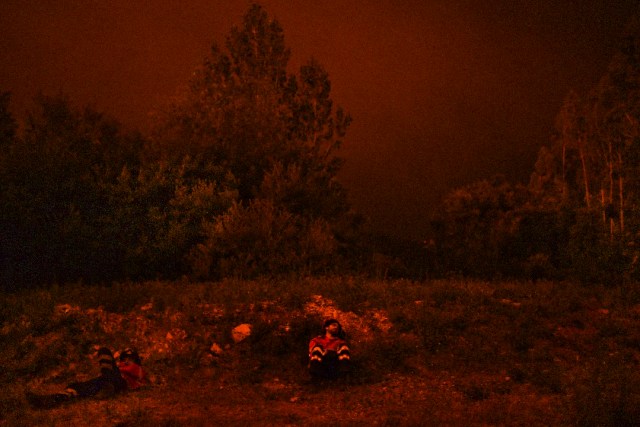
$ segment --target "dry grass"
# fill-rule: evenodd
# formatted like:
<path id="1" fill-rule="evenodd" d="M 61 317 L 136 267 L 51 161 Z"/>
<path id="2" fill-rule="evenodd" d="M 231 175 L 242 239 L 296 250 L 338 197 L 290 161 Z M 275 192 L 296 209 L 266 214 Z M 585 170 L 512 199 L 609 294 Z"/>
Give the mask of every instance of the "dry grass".
<path id="1" fill-rule="evenodd" d="M 584 287 L 569 283 L 493 283 L 459 280 L 420 283 L 407 281 L 371 281 L 353 276 L 296 280 L 228 281 L 212 283 L 165 282 L 127 283 L 101 288 L 72 286 L 0 296 L 0 363 L 1 367 L 0 425 L 136 426 L 281 425 L 540 425 L 623 426 L 640 424 L 640 294 L 633 288 Z M 96 372 L 91 353 L 97 344 L 120 348 L 131 344 L 139 348 L 154 382 L 145 389 L 106 400 L 84 400 L 49 411 L 32 410 L 24 401 L 25 390 L 56 391 L 72 380 L 87 378 Z M 352 377 L 325 385 L 311 384 L 305 373 L 306 344 L 324 315 L 337 315 L 346 325 L 356 357 Z M 236 345 L 229 331 L 239 323 L 253 324 L 253 335 Z M 224 350 L 220 356 L 210 352 L 213 342 Z"/>

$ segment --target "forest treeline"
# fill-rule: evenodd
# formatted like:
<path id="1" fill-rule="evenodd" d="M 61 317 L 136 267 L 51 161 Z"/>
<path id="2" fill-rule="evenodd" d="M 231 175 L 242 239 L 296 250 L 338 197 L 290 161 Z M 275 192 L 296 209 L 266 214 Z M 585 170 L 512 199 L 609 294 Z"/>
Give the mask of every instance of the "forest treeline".
<path id="1" fill-rule="evenodd" d="M 550 144 L 540 150 L 528 185 L 513 184 L 499 177 L 474 183 L 451 192 L 445 199 L 433 224 L 437 244 L 435 250 L 441 254 L 442 269 L 488 277 L 503 276 L 533 278 L 576 279 L 581 281 L 613 284 L 640 279 L 640 103 L 640 33 L 636 24 L 632 24 L 604 75 L 595 87 L 583 95 L 572 92 L 567 95 L 557 118 L 556 132 Z"/>
<path id="2" fill-rule="evenodd" d="M 293 273 L 308 274 L 364 270 L 378 274 L 433 276 L 452 272 L 482 277 L 571 278 L 604 283 L 638 279 L 640 176 L 640 48 L 637 31 L 631 31 L 599 84 L 587 95 L 570 94 L 558 116 L 558 132 L 551 144 L 540 151 L 529 185 L 514 184 L 496 177 L 453 190 L 443 201 L 431 223 L 433 232 L 426 244 L 373 239 L 363 225 L 363 219 L 350 208 L 345 190 L 336 178 L 343 160 L 337 155 L 352 118 L 333 102 L 328 72 L 313 59 L 293 73 L 288 71 L 289 54 L 282 27 L 256 4 L 246 12 L 242 24 L 232 28 L 223 46 L 214 45 L 186 88 L 154 114 L 153 129 L 145 134 L 123 128 L 117 121 L 89 107 L 78 107 L 63 96 L 37 96 L 24 123 L 18 123 L 10 113 L 10 93 L 0 94 L 0 282 L 6 290 L 37 284 L 189 277 L 199 280 Z"/>
<path id="3" fill-rule="evenodd" d="M 186 275 L 200 279 L 285 273 L 290 271 L 312 273 L 350 267 L 356 247 L 355 233 L 361 220 L 349 210 L 345 190 L 335 178 L 342 161 L 335 155 L 352 119 L 331 101 L 329 74 L 313 59 L 301 67 L 296 74 L 286 72 L 290 51 L 285 45 L 282 27 L 257 5 L 247 11 L 243 23 L 231 30 L 223 47 L 213 46 L 203 64 L 195 71 L 189 85 L 168 104 L 154 113 L 154 127 L 148 135 L 127 131 L 114 120 L 90 108 L 77 108 L 63 96 L 38 96 L 23 126 L 19 126 L 9 112 L 10 95 L 5 93 L 0 100 L 0 153 L 2 282 L 7 286 L 18 284 L 179 277 Z"/>

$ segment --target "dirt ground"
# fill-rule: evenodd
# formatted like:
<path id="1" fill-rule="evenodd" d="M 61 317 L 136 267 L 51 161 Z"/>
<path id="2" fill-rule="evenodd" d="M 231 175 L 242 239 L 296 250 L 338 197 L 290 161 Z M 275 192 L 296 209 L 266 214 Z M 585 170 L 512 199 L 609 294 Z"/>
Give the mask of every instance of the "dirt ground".
<path id="1" fill-rule="evenodd" d="M 502 384 L 485 385 L 482 390 L 493 389 L 490 393 L 476 393 L 466 385 L 472 378 L 458 378 L 453 374 L 424 371 L 410 375 L 394 373 L 365 384 L 349 380 L 315 383 L 304 377 L 300 381 L 290 382 L 273 377 L 258 384 L 227 383 L 222 377 L 214 378 L 206 371 L 192 372 L 173 383 L 152 385 L 143 390 L 129 393 L 105 400 L 82 400 L 51 410 L 27 410 L 21 419 L 5 420 L 1 425 L 130 426 L 236 426 L 246 425 L 279 426 L 373 425 L 388 426 L 439 426 L 526 425 L 531 426 L 572 425 L 569 414 L 562 410 L 565 403 L 560 395 L 539 395 L 527 384 L 512 384 L 510 377 L 501 378 Z M 495 378 L 474 378 L 473 382 L 496 382 Z"/>

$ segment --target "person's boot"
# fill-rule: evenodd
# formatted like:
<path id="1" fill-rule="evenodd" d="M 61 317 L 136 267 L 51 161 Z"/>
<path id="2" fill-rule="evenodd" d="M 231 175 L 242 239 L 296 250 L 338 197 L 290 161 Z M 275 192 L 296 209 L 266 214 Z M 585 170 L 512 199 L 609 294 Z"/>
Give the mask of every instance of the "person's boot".
<path id="1" fill-rule="evenodd" d="M 112 352 L 107 347 L 103 347 L 98 350 L 98 362 L 101 373 L 104 374 L 109 375 L 114 372 L 118 371 Z"/>
<path id="2" fill-rule="evenodd" d="M 49 409 L 57 407 L 70 400 L 71 400 L 72 396 L 62 393 L 53 394 L 45 395 L 40 395 L 30 392 L 26 392 L 26 398 L 28 402 L 33 408 L 40 409 Z"/>

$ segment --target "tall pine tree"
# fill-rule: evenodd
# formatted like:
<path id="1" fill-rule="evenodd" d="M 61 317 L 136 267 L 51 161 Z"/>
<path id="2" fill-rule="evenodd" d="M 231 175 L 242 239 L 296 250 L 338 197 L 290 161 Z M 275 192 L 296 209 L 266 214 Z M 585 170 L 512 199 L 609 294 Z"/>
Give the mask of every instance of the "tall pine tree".
<path id="1" fill-rule="evenodd" d="M 212 216 L 202 229 L 208 239 L 191 252 L 192 265 L 199 275 L 206 276 L 251 272 L 257 274 L 299 269 L 311 270 L 328 265 L 327 259 L 335 255 L 336 249 L 343 246 L 352 224 L 345 192 L 336 178 L 342 161 L 336 155 L 352 119 L 333 103 L 328 73 L 316 60 L 310 60 L 295 74 L 288 71 L 290 52 L 286 45 L 282 28 L 261 6 L 253 5 L 245 15 L 241 26 L 233 27 L 222 48 L 214 44 L 204 64 L 196 70 L 188 87 L 159 117 L 153 148 L 161 159 L 176 163 L 186 156 L 203 165 L 213 165 L 226 171 L 237 189 L 238 203 L 225 215 Z M 285 230 L 277 236 L 278 244 L 274 246 L 274 230 Z"/>
<path id="2" fill-rule="evenodd" d="M 273 198 L 293 211 L 330 218 L 348 210 L 342 188 L 335 179 L 341 163 L 335 155 L 350 122 L 350 117 L 334 105 L 330 95 L 330 83 L 327 72 L 314 59 L 301 67 L 297 76 L 287 72 L 290 51 L 285 44 L 283 30 L 277 21 L 270 19 L 265 10 L 256 4 L 245 14 L 242 26 L 232 28 L 223 50 L 215 44 L 204 64 L 195 72 L 188 89 L 160 116 L 155 148 L 161 151 L 163 157 L 175 158 L 189 155 L 225 168 L 236 178 L 241 201 L 259 198 Z"/>

